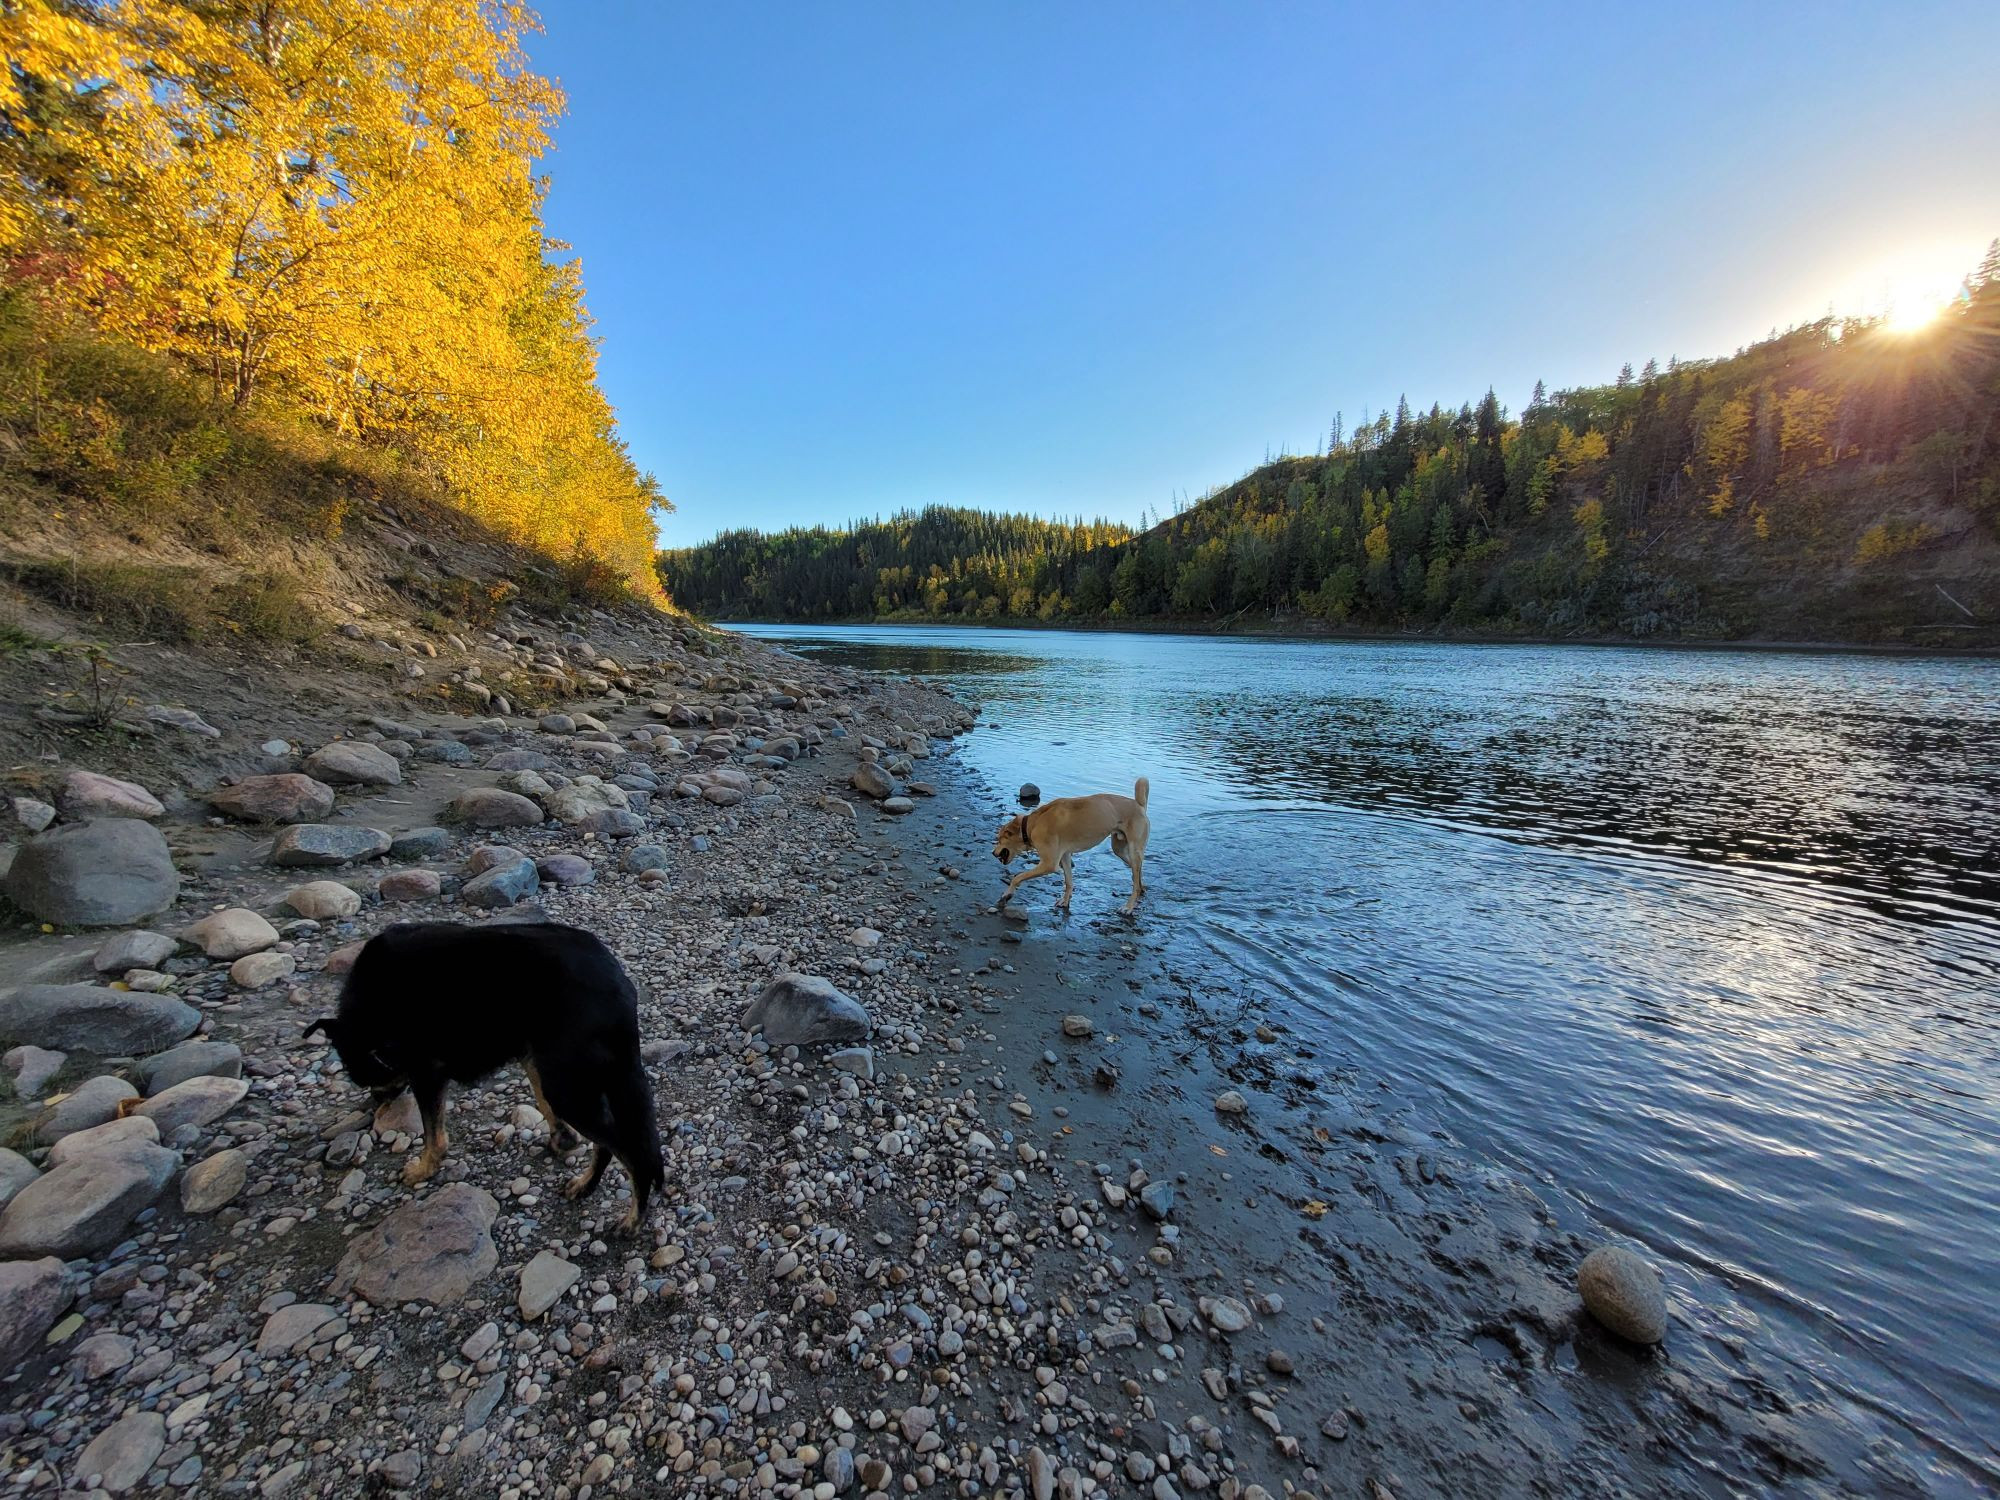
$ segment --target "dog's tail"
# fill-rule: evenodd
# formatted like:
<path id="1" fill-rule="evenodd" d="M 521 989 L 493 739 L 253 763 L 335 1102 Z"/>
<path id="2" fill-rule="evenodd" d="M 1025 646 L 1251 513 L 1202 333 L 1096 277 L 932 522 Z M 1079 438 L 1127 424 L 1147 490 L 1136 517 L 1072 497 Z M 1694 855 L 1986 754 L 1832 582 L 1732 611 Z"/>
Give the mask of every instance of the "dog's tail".
<path id="1" fill-rule="evenodd" d="M 1149 791 L 1149 782 L 1144 776 L 1137 778 L 1135 784 L 1134 799 L 1142 809 L 1147 806 Z"/>

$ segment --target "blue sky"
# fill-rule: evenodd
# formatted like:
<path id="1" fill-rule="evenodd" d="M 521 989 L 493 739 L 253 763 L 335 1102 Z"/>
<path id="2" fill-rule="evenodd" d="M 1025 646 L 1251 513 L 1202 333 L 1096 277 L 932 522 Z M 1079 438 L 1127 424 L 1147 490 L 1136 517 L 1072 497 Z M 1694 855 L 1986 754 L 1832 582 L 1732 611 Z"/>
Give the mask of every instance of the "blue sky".
<path id="1" fill-rule="evenodd" d="M 1335 413 L 1474 399 L 1490 385 L 1517 411 L 1538 377 L 1554 387 L 1609 379 L 1623 361 L 1725 353 L 1777 326 L 1876 301 L 1908 278 L 1932 285 L 1971 266 L 2000 228 L 2000 4 L 1368 7 L 1227 0 L 1206 3 L 634 4 L 568 0 L 548 4 L 531 55 L 570 98 L 551 159 L 550 230 L 580 252 L 608 390 L 630 445 L 677 505 L 662 539 L 683 546 L 729 526 L 835 522 L 932 502 L 1128 520 L 1236 477 L 1271 451 L 1312 449 Z"/>

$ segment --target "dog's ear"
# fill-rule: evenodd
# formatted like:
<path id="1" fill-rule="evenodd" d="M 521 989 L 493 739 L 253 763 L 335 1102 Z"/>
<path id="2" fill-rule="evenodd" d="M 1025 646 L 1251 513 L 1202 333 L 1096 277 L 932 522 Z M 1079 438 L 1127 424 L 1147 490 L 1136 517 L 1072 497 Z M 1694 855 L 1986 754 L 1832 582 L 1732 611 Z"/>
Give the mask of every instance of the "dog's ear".
<path id="1" fill-rule="evenodd" d="M 321 1017 L 306 1027 L 301 1036 L 301 1040 L 309 1039 L 316 1033 L 324 1033 L 330 1041 L 337 1041 L 337 1032 L 340 1025 L 336 1017 Z"/>

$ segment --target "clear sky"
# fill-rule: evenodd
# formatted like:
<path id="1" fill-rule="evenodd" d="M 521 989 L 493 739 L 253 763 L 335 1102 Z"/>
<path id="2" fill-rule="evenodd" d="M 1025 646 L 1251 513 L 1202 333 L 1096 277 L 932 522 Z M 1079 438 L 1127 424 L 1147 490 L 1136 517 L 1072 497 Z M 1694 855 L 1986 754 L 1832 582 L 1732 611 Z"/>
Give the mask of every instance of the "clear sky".
<path id="1" fill-rule="evenodd" d="M 1271 451 L 1311 451 L 1335 413 L 1474 399 L 1490 385 L 1517 411 L 1539 377 L 1555 387 L 1610 379 L 1623 361 L 1726 353 L 1780 325 L 1880 302 L 1893 285 L 1956 278 L 2000 231 L 2000 3 L 1367 6 L 1228 0 L 633 4 L 548 0 L 532 56 L 570 98 L 552 158 L 551 232 L 575 245 L 603 345 L 602 376 L 631 447 L 676 504 L 662 538 L 680 546 L 730 526 L 843 521 L 933 502 L 1127 520 L 1237 477 Z"/>

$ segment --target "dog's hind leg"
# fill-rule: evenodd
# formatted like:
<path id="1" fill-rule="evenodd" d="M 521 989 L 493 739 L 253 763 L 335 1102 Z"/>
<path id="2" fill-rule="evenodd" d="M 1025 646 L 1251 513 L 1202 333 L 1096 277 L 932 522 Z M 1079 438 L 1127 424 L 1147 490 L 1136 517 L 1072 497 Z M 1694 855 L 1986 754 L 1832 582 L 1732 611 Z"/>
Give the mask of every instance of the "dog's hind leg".
<path id="1" fill-rule="evenodd" d="M 581 1198 L 594 1191 L 613 1156 L 611 1143 L 615 1138 L 615 1128 L 609 1101 L 602 1087 L 590 1082 L 577 1083 L 565 1078 L 560 1081 L 550 1080 L 550 1101 L 559 1118 L 591 1142 L 594 1148 L 589 1164 L 564 1184 L 564 1196 L 572 1200 Z"/>
<path id="2" fill-rule="evenodd" d="M 413 1080 L 411 1090 L 416 1100 L 422 1121 L 424 1140 L 421 1152 L 405 1166 L 402 1176 L 407 1185 L 420 1184 L 434 1175 L 443 1161 L 448 1145 L 448 1137 L 444 1122 L 446 1080 L 441 1078 Z"/>
<path id="3" fill-rule="evenodd" d="M 537 1108 L 547 1124 L 549 1132 L 548 1148 L 551 1154 L 561 1158 L 573 1153 L 583 1142 L 578 1132 L 561 1120 L 552 1107 L 544 1091 L 539 1071 L 532 1058 L 523 1060 L 523 1067 L 530 1084 Z"/>
<path id="4" fill-rule="evenodd" d="M 614 1133 L 609 1144 L 630 1177 L 633 1201 L 620 1226 L 627 1232 L 637 1229 L 645 1216 L 652 1192 L 664 1183 L 664 1164 L 651 1088 L 644 1068 L 635 1057 L 622 1078 L 611 1081 L 606 1092 Z"/>
<path id="5" fill-rule="evenodd" d="M 1059 909 L 1066 911 L 1070 908 L 1073 894 L 1073 880 L 1072 857 L 1066 852 L 1059 861 L 1064 881 L 1063 892 L 1057 905 Z"/>

